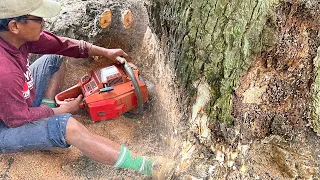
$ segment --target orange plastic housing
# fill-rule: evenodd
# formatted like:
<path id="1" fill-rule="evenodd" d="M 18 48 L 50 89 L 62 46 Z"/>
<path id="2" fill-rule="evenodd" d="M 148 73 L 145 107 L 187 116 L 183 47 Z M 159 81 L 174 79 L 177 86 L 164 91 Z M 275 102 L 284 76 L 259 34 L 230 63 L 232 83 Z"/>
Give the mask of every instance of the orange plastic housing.
<path id="1" fill-rule="evenodd" d="M 81 94 L 84 96 L 82 103 L 80 104 L 80 108 L 85 108 L 90 115 L 93 121 L 109 120 L 118 116 L 135 108 L 138 104 L 137 98 L 134 87 L 131 80 L 127 75 L 124 69 L 121 65 L 114 64 L 114 65 L 90 71 L 90 73 L 83 76 L 78 84 L 60 93 L 55 96 L 56 103 L 59 105 L 65 103 L 64 99 L 74 98 Z M 147 87 L 145 83 L 139 79 L 139 71 L 134 64 L 128 63 L 132 70 L 140 88 L 141 95 L 144 103 L 148 100 L 148 96 Z"/>

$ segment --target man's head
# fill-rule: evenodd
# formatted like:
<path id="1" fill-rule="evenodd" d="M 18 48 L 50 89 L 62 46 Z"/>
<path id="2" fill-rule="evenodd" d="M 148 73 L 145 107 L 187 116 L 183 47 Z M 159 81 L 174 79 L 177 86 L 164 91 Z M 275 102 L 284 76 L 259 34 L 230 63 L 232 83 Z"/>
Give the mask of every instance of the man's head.
<path id="1" fill-rule="evenodd" d="M 42 28 L 43 18 L 47 18 L 52 17 L 59 14 L 61 8 L 60 3 L 50 0 L 0 0 L 0 33 L 6 31 L 19 35 L 20 38 L 27 41 L 32 41 L 37 40 L 40 34 Z"/>
<path id="2" fill-rule="evenodd" d="M 9 24 L 12 20 L 16 22 L 23 23 L 25 23 L 26 24 L 28 20 L 30 20 L 38 22 L 40 25 L 43 21 L 43 18 L 41 17 L 37 17 L 29 15 L 25 15 L 21 16 L 12 18 L 0 19 L 0 32 L 3 31 L 9 31 Z"/>
<path id="3" fill-rule="evenodd" d="M 50 0 L 1 0 L 0 3 L 0 19 L 4 19 L 17 17 L 29 14 L 30 15 L 46 18 L 52 17 L 58 14 L 59 13 L 61 8 L 60 3 Z"/>

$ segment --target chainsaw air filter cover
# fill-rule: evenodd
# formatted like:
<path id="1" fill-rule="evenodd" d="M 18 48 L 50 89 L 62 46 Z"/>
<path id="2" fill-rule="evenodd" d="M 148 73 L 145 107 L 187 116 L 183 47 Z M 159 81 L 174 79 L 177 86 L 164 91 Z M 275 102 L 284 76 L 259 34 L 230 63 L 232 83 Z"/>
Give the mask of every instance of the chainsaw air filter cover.
<path id="1" fill-rule="evenodd" d="M 135 108 L 138 104 L 138 102 L 134 87 L 132 81 L 124 69 L 122 65 L 115 64 L 110 66 L 90 71 L 90 73 L 83 76 L 78 84 L 56 95 L 55 99 L 57 104 L 59 105 L 63 104 L 65 99 L 74 98 L 81 94 L 84 96 L 83 101 L 79 106 L 86 109 L 90 115 L 93 121 L 108 120 L 116 117 Z M 139 75 L 139 71 L 134 64 L 128 63 L 135 77 L 140 88 L 140 91 L 143 102 L 146 102 L 148 98 L 147 86 L 144 82 L 140 80 Z"/>

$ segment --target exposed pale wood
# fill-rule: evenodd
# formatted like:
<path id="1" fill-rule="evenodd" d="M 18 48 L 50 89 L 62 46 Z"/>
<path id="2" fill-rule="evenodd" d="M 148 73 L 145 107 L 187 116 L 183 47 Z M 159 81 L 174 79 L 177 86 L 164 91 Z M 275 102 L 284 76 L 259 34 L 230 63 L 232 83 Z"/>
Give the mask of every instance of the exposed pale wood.
<path id="1" fill-rule="evenodd" d="M 106 28 L 111 24 L 112 20 L 112 12 L 108 9 L 104 11 L 101 15 L 100 20 L 100 24 L 101 28 L 105 29 Z"/>
<path id="2" fill-rule="evenodd" d="M 123 12 L 122 15 L 123 24 L 125 29 L 131 29 L 133 25 L 134 21 L 134 17 L 132 12 L 129 10 L 127 10 Z"/>

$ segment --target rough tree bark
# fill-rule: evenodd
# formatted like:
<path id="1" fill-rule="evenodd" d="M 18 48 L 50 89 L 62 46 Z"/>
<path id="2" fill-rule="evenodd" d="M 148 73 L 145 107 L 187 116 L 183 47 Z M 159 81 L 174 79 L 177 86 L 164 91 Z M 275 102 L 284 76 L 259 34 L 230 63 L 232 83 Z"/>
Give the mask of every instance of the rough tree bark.
<path id="1" fill-rule="evenodd" d="M 188 99 L 184 113 L 189 116 L 190 121 L 191 131 L 187 136 L 179 172 L 194 169 L 201 172 L 199 164 L 206 164 L 207 173 L 188 173 L 200 177 L 216 177 L 239 178 L 243 177 L 278 178 L 306 178 L 319 177 L 319 139 L 316 135 L 319 131 L 319 59 L 317 55 L 317 49 L 320 43 L 319 38 L 319 2 L 310 0 L 293 1 L 287 0 L 255 0 L 251 1 L 243 0 L 205 0 L 193 1 L 189 0 L 179 1 L 150 1 L 149 7 L 150 21 L 154 31 L 162 41 L 168 55 L 168 62 L 175 71 L 180 88 L 186 89 L 188 93 L 182 99 Z M 184 158 L 189 155 L 195 157 L 202 156 L 202 158 Z M 194 153 L 189 153 L 191 148 Z"/>

